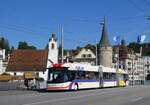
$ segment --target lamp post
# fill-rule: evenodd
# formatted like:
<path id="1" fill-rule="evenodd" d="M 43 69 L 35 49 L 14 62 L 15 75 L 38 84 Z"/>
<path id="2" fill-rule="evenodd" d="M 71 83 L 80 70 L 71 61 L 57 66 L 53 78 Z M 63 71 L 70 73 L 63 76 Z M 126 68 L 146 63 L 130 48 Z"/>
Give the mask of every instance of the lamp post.
<path id="1" fill-rule="evenodd" d="M 134 59 L 132 57 L 132 85 L 134 85 L 134 68 L 133 66 L 134 62 L 133 64 Z"/>
<path id="2" fill-rule="evenodd" d="M 143 85 L 144 85 L 146 80 L 145 79 L 145 74 L 146 76 L 145 69 L 145 62 L 143 60 L 143 80 L 144 78 Z"/>
<path id="3" fill-rule="evenodd" d="M 120 62 L 119 58 L 120 60 L 119 56 L 119 52 L 120 48 L 119 50 L 120 44 L 120 36 L 114 36 L 113 39 L 116 43 L 117 41 L 118 46 L 116 47 L 117 49 L 116 50 L 117 54 L 114 54 L 118 56 L 115 56 L 117 65 L 114 66 L 116 66 L 116 70 L 117 74 L 116 74 L 117 86 L 119 83 L 119 77 L 118 73 Z"/>
<path id="4" fill-rule="evenodd" d="M 132 51 L 131 61 L 132 59 L 132 85 L 135 85 L 134 74 L 135 70 L 134 63 L 134 53 Z"/>

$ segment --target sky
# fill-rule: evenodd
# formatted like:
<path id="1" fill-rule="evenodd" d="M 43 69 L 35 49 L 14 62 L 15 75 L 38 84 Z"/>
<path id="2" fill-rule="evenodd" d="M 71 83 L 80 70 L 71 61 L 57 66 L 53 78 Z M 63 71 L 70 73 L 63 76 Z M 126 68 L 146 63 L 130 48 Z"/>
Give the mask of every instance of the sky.
<path id="1" fill-rule="evenodd" d="M 44 49 L 52 33 L 55 33 L 59 44 L 61 39 L 61 27 L 65 28 L 64 29 L 64 49 L 73 49 L 79 46 L 84 46 L 87 44 L 94 44 L 100 40 L 102 28 L 101 23 L 105 15 L 106 23 L 109 39 L 112 45 L 118 44 L 112 40 L 114 36 L 121 36 L 126 40 L 126 44 L 132 42 L 136 42 L 138 35 L 146 34 L 146 38 L 145 42 L 150 42 L 150 20 L 147 19 L 147 16 L 150 16 L 150 0 L 0 0 L 0 36 L 5 38 L 9 40 L 11 46 L 17 47 L 19 41 L 26 41 L 29 45 L 33 45 L 40 49 Z"/>

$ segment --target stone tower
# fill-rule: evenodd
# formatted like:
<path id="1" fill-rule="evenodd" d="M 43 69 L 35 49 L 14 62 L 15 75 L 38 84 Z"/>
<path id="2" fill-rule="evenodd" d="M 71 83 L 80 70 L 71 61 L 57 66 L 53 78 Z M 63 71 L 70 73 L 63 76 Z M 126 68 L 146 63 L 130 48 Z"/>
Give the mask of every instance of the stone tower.
<path id="1" fill-rule="evenodd" d="M 99 62 L 98 61 L 99 65 L 102 65 L 106 67 L 112 67 L 112 47 L 109 41 L 107 32 L 106 28 L 105 17 L 102 23 L 102 33 L 100 41 L 98 47 L 99 45 L 99 52 L 98 50 L 99 53 L 99 57 L 98 55 L 99 59 L 98 58 Z"/>

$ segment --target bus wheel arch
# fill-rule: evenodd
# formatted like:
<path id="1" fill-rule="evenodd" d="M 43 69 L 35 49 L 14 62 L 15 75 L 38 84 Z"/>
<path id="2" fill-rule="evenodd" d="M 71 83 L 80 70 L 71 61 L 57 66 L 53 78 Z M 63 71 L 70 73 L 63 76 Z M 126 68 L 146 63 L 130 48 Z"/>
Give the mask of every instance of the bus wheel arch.
<path id="1" fill-rule="evenodd" d="M 73 88 L 73 90 L 77 91 L 79 88 L 78 83 L 74 83 Z"/>

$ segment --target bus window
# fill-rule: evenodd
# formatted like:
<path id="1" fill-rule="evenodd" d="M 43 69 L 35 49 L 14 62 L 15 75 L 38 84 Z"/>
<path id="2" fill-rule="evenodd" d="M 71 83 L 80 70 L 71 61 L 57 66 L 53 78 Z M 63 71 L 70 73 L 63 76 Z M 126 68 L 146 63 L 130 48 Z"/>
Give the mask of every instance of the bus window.
<path id="1" fill-rule="evenodd" d="M 85 75 L 85 79 L 93 80 L 97 80 L 99 78 L 99 74 L 94 72 L 86 72 Z"/>
<path id="2" fill-rule="evenodd" d="M 77 73 L 74 71 L 69 71 L 68 73 L 69 81 L 71 81 L 77 78 Z"/>
<path id="3" fill-rule="evenodd" d="M 99 73 L 97 72 L 93 72 L 79 71 L 69 71 L 69 80 L 80 79 L 93 80 L 98 80 L 99 78 Z"/>
<path id="4" fill-rule="evenodd" d="M 128 80 L 129 79 L 128 74 L 123 74 L 124 80 Z"/>
<path id="5" fill-rule="evenodd" d="M 48 77 L 48 83 L 60 83 L 67 82 L 69 79 L 66 69 L 64 69 L 60 68 L 63 70 L 56 70 L 53 68 L 55 70 L 49 70 Z"/>
<path id="6" fill-rule="evenodd" d="M 114 73 L 112 73 L 112 80 L 116 80 L 116 74 Z"/>
<path id="7" fill-rule="evenodd" d="M 103 79 L 109 79 L 109 74 L 107 73 L 103 73 Z"/>
<path id="8" fill-rule="evenodd" d="M 114 73 L 103 73 L 103 79 L 106 80 L 116 80 L 116 74 Z"/>
<path id="9" fill-rule="evenodd" d="M 99 80 L 99 73 L 98 72 L 94 72 L 96 79 L 97 80 Z"/>
<path id="10" fill-rule="evenodd" d="M 85 77 L 85 71 L 79 71 L 78 70 L 77 75 L 79 79 L 84 79 Z"/>

